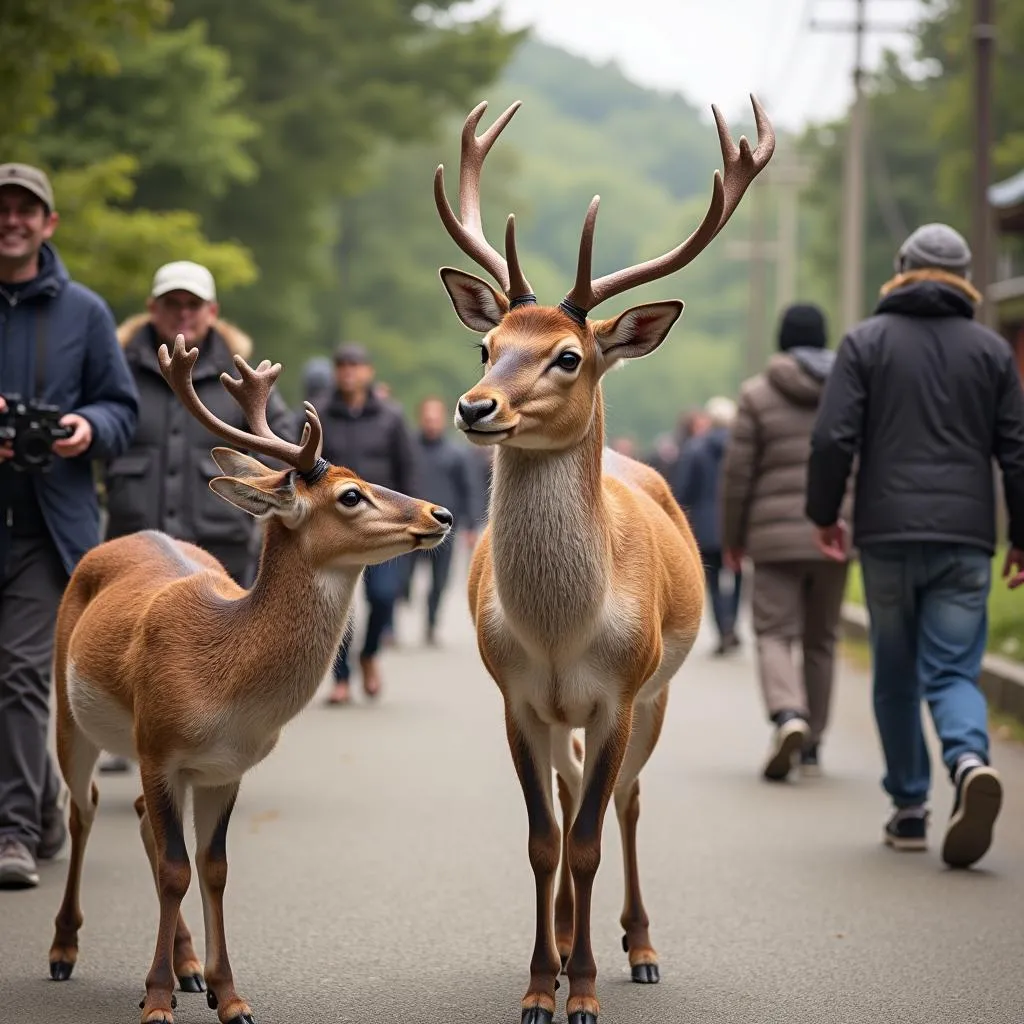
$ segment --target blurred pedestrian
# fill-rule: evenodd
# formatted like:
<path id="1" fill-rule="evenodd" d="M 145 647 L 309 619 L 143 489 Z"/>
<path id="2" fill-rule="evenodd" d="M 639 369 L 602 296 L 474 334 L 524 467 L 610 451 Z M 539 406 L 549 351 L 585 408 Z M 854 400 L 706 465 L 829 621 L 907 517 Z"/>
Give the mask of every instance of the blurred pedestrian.
<path id="1" fill-rule="evenodd" d="M 805 512 L 810 437 L 823 390 L 836 354 L 828 349 L 824 315 L 817 306 L 797 304 L 784 310 L 778 333 L 778 353 L 771 358 L 765 371 L 744 383 L 723 467 L 723 542 L 726 566 L 738 571 L 747 556 L 754 562 L 753 615 L 762 696 L 775 732 L 763 774 L 768 780 L 785 780 L 798 753 L 803 774 L 816 774 L 819 769 L 819 747 L 827 725 L 833 685 L 835 648 L 847 575 L 847 562 L 829 559 L 819 550 Z M 794 664 L 793 645 L 801 647 L 801 669 Z"/>
<path id="2" fill-rule="evenodd" d="M 374 385 L 374 368 L 366 348 L 356 343 L 344 343 L 337 349 L 334 357 L 335 390 L 321 417 L 323 432 L 323 455 L 328 460 L 347 467 L 370 483 L 413 495 L 420 494 L 412 437 L 398 406 L 389 400 L 381 399 Z M 395 602 L 401 591 L 403 568 L 399 558 L 366 568 L 363 577 L 369 608 L 369 618 L 359 659 L 364 691 L 368 697 L 377 697 L 381 688 L 381 678 L 377 659 L 384 633 L 392 623 Z M 334 661 L 335 684 L 329 699 L 332 704 L 347 704 L 350 699 L 349 651 L 353 641 L 353 630 L 348 629 Z"/>
<path id="3" fill-rule="evenodd" d="M 960 234 L 944 224 L 927 224 L 909 235 L 895 258 L 896 275 L 884 285 L 873 316 L 849 329 L 827 384 L 812 439 L 807 504 L 823 552 L 843 559 L 849 538 L 839 511 L 853 462 L 857 458 L 853 537 L 860 554 L 870 626 L 875 714 L 886 765 L 883 785 L 895 808 L 884 829 L 884 841 L 898 850 L 926 848 L 931 765 L 921 720 L 921 699 L 927 701 L 956 797 L 941 850 L 945 863 L 959 868 L 973 864 L 988 851 L 1002 800 L 1002 783 L 990 760 L 987 707 L 978 679 L 987 639 L 987 605 L 996 532 L 993 457 L 1001 467 L 1009 520 L 1009 547 L 1004 572 L 1024 567 L 1024 397 L 1013 351 L 1004 339 L 974 320 L 981 296 L 969 281 L 971 252 Z"/>
<path id="4" fill-rule="evenodd" d="M 8 163 L 0 166 L 0 409 L 15 428 L 14 443 L 0 442 L 0 888 L 38 885 L 37 861 L 55 858 L 66 841 L 62 787 L 47 747 L 50 724 L 53 642 L 58 608 L 70 575 L 83 555 L 100 542 L 100 522 L 92 461 L 119 456 L 129 445 L 138 413 L 138 395 L 116 337 L 112 312 L 100 297 L 70 277 L 51 241 L 59 222 L 51 182 L 39 167 Z M 39 423 L 52 442 L 40 445 L 43 461 L 24 447 L 26 419 Z M 42 403 L 59 411 L 16 415 L 15 395 L 26 403 Z M 55 437 L 53 426 L 68 434 Z"/>
<path id="5" fill-rule="evenodd" d="M 303 400 L 311 403 L 318 412 L 329 401 L 334 389 L 334 368 L 331 359 L 323 356 L 317 356 L 307 360 L 302 369 L 302 378 Z M 305 423 L 305 413 L 303 409 L 298 409 L 299 423 Z"/>
<path id="6" fill-rule="evenodd" d="M 475 545 L 477 524 L 481 518 L 478 474 L 466 447 L 455 445 L 445 434 L 445 428 L 451 417 L 442 399 L 430 396 L 421 403 L 419 413 L 419 430 L 416 449 L 419 477 L 423 482 L 423 497 L 452 511 L 457 533 L 437 549 L 417 551 L 401 560 L 404 572 L 404 594 L 408 599 L 417 564 L 430 565 L 431 581 L 426 610 L 426 643 L 435 646 L 438 611 L 447 585 L 457 537 L 461 537 L 470 549 Z"/>
<path id="7" fill-rule="evenodd" d="M 679 447 L 675 435 L 671 433 L 665 433 L 658 436 L 655 440 L 652 450 L 645 461 L 668 481 L 672 479 L 679 456 Z"/>
<path id="8" fill-rule="evenodd" d="M 722 463 L 736 411 L 735 401 L 723 396 L 716 396 L 708 401 L 705 407 L 707 430 L 696 436 L 688 444 L 677 466 L 677 477 L 673 490 L 686 513 L 701 553 L 706 572 L 706 583 L 718 636 L 716 654 L 723 655 L 735 650 L 741 645 L 736 630 L 742 582 L 741 568 L 727 568 L 724 563 L 721 530 L 721 477 Z"/>

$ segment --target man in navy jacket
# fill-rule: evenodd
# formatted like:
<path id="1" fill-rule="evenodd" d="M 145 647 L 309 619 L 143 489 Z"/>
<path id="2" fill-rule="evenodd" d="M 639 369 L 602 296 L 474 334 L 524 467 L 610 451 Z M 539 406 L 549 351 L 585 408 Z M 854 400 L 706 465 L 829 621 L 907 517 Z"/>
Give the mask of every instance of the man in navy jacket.
<path id="1" fill-rule="evenodd" d="M 102 298 L 72 280 L 49 241 L 58 223 L 50 180 L 39 170 L 24 164 L 0 164 L 0 417 L 16 395 L 57 407 L 70 435 L 52 443 L 53 461 L 46 472 L 18 468 L 11 445 L 0 442 L 0 888 L 37 885 L 36 859 L 53 858 L 63 844 L 65 835 L 59 782 L 47 749 L 51 657 L 56 613 L 69 576 L 82 556 L 99 542 L 99 512 L 91 465 L 94 459 L 111 459 L 127 449 L 137 423 L 137 391 L 116 338 L 114 317 Z"/>

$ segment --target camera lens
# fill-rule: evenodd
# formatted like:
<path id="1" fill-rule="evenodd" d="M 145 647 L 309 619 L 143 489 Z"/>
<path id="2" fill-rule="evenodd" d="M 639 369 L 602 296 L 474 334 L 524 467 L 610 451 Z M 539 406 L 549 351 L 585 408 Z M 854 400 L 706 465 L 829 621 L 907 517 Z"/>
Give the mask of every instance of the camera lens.
<path id="1" fill-rule="evenodd" d="M 45 463 L 51 457 L 49 433 L 38 429 L 29 429 L 20 434 L 17 439 L 18 454 L 23 462 L 28 465 L 35 466 Z"/>

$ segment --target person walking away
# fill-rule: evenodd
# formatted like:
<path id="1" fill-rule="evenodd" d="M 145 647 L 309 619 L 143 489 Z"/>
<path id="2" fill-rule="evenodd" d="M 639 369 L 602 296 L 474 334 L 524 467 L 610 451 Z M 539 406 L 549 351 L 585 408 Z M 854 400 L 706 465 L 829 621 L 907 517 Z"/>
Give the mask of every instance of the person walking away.
<path id="1" fill-rule="evenodd" d="M 224 421 L 242 430 L 250 429 L 240 408 L 219 382 L 222 371 L 237 376 L 233 355 L 251 360 L 253 343 L 239 328 L 221 318 L 214 279 L 208 268 L 189 261 L 175 261 L 156 269 L 145 312 L 128 317 L 118 328 L 118 337 L 140 396 L 138 426 L 128 451 L 105 463 L 107 514 L 106 541 L 141 530 L 153 529 L 201 546 L 219 560 L 239 585 L 247 586 L 253 577 L 259 549 L 259 528 L 249 514 L 221 500 L 209 487 L 209 480 L 222 474 L 209 452 L 225 443 L 199 423 L 176 398 L 160 372 L 157 353 L 162 343 L 171 348 L 180 332 L 188 346 L 200 349 L 192 380 L 202 402 Z M 297 432 L 293 415 L 275 388 L 268 403 L 267 414 L 271 428 L 290 440 Z M 128 771 L 129 761 L 121 756 L 104 756 L 98 767 L 104 773 Z"/>
<path id="2" fill-rule="evenodd" d="M 725 565 L 737 572 L 746 557 L 754 564 L 752 606 L 761 690 L 768 716 L 774 727 L 770 751 L 762 773 L 767 780 L 785 781 L 797 754 L 805 776 L 819 773 L 819 749 L 828 721 L 834 676 L 835 650 L 848 567 L 847 560 L 830 560 L 819 550 L 805 512 L 810 437 L 825 384 L 836 354 L 828 349 L 824 315 L 817 306 L 797 304 L 784 310 L 778 333 L 778 351 L 763 372 L 743 384 L 723 467 L 722 535 Z M 800 669 L 794 664 L 793 647 L 796 643 L 802 652 Z"/>
<path id="3" fill-rule="evenodd" d="M 429 500 L 451 510 L 455 518 L 456 529 L 470 549 L 476 544 L 476 524 L 481 518 L 479 493 L 474 471 L 466 450 L 455 445 L 444 433 L 450 417 L 442 399 L 430 396 L 421 403 L 419 411 L 419 429 L 416 451 L 419 474 Z M 408 599 L 417 564 L 428 564 L 431 569 L 431 583 L 427 601 L 426 644 L 436 646 L 437 617 L 449 576 L 455 545 L 455 537 L 439 547 L 429 551 L 416 551 L 401 560 L 404 574 L 404 596 Z"/>
<path id="4" fill-rule="evenodd" d="M 309 401 L 318 411 L 329 401 L 334 389 L 334 370 L 332 362 L 329 358 L 320 356 L 311 358 L 303 365 L 302 378 L 303 401 Z M 297 411 L 300 423 L 305 424 L 305 410 L 301 406 Z"/>
<path id="5" fill-rule="evenodd" d="M 949 866 L 968 867 L 988 851 L 1002 800 L 1002 782 L 990 762 L 986 699 L 977 682 L 987 638 L 987 604 L 996 531 L 993 457 L 1001 468 L 1009 521 L 1009 547 L 1003 574 L 1024 566 L 1024 398 L 1010 344 L 973 319 L 980 294 L 969 282 L 971 253 L 964 239 L 948 225 L 926 224 L 910 234 L 895 258 L 896 276 L 884 285 L 874 315 L 848 331 L 824 393 L 812 439 L 806 507 L 823 551 L 839 559 L 849 541 L 839 507 L 854 458 L 859 457 L 852 533 L 862 564 L 872 652 L 874 709 L 886 765 L 883 787 L 895 806 L 884 830 L 884 842 L 899 850 L 926 848 L 930 767 L 919 704 L 927 701 L 955 794 L 941 855 Z"/>
<path id="6" fill-rule="evenodd" d="M 715 654 L 722 655 L 735 651 L 740 645 L 736 630 L 742 579 L 741 568 L 727 569 L 724 564 L 721 531 L 721 469 L 731 425 L 736 413 L 736 405 L 731 399 L 720 396 L 710 399 L 706 405 L 707 428 L 688 442 L 679 460 L 674 491 L 688 518 L 703 559 L 707 588 L 719 638 Z M 730 586 L 727 591 L 722 585 L 723 576 L 729 577 Z"/>
<path id="7" fill-rule="evenodd" d="M 70 575 L 82 556 L 99 542 L 99 509 L 91 461 L 115 457 L 127 449 L 136 425 L 138 395 L 116 338 L 114 318 L 106 302 L 71 279 L 51 241 L 58 224 L 52 187 L 46 173 L 27 164 L 0 164 L 0 421 L 16 435 L 0 440 L 0 888 L 38 885 L 38 862 L 54 858 L 65 843 L 62 788 L 47 747 L 53 638 L 59 604 Z M 41 443 L 26 448 L 25 418 L 17 416 L 17 398 L 55 408 L 43 414 Z M 59 423 L 61 436 L 55 439 L 52 427 Z"/>
<path id="8" fill-rule="evenodd" d="M 321 418 L 323 433 L 323 454 L 326 459 L 349 468 L 368 482 L 408 494 L 420 494 L 412 437 L 398 406 L 389 400 L 381 399 L 373 386 L 374 370 L 367 350 L 361 344 L 345 343 L 335 353 L 335 391 Z M 369 618 L 359 660 L 364 691 L 369 698 L 380 693 L 381 680 L 377 659 L 384 632 L 392 621 L 394 605 L 401 589 L 403 568 L 398 558 L 368 568 L 363 573 L 369 609 Z M 331 704 L 347 704 L 350 699 L 349 650 L 353 640 L 353 631 L 348 629 L 340 646 L 334 664 L 335 685 L 329 698 Z"/>

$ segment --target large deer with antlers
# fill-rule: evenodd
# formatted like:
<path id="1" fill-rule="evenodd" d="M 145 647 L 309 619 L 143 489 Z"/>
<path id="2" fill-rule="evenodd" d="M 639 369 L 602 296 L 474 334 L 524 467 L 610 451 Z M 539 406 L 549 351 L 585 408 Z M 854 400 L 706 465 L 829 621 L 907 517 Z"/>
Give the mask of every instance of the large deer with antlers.
<path id="1" fill-rule="evenodd" d="M 457 245 L 495 278 L 501 290 L 472 275 L 447 267 L 440 274 L 462 324 L 482 335 L 483 378 L 458 401 L 455 423 L 475 445 L 496 445 L 489 523 L 470 564 L 469 598 L 482 658 L 503 697 L 508 742 L 528 809 L 529 857 L 536 881 L 536 935 L 522 1024 L 551 1024 L 560 963 L 570 979 L 567 1011 L 570 1024 L 595 1024 L 599 1011 L 590 929 L 592 887 L 601 855 L 601 830 L 607 806 L 613 795 L 624 851 L 625 897 L 621 923 L 634 982 L 658 982 L 659 970 L 640 889 L 636 845 L 640 773 L 656 745 L 666 709 L 669 681 L 685 660 L 698 632 L 704 603 L 703 567 L 690 527 L 662 477 L 653 470 L 604 448 L 603 375 L 618 361 L 648 355 L 661 344 L 684 308 L 678 299 L 635 306 L 611 319 L 589 320 L 588 313 L 607 298 L 678 271 L 694 259 L 721 230 L 774 150 L 774 133 L 762 108 L 752 96 L 758 136 L 756 150 L 743 137 L 736 147 L 718 110 L 714 109 L 725 169 L 715 173 L 710 208 L 696 231 L 677 248 L 655 259 L 592 281 L 591 258 L 599 196 L 592 200 L 583 227 L 575 286 L 556 308 L 540 306 L 517 260 L 514 215 L 506 221 L 505 258 L 485 240 L 480 209 L 480 177 L 484 158 L 520 104 L 511 105 L 481 137 L 475 133 L 487 103 L 473 109 L 463 128 L 459 188 L 460 217 L 455 216 L 444 193 L 443 165 L 436 170 L 434 192 L 440 218 Z M 563 826 L 561 836 L 552 811 L 552 767 L 557 774 Z M 585 748 L 571 730 L 584 729 Z"/>
<path id="2" fill-rule="evenodd" d="M 179 334 L 172 353 L 160 346 L 161 372 L 183 404 L 215 435 L 291 467 L 280 472 L 230 448 L 214 448 L 213 455 L 224 474 L 209 483 L 214 492 L 266 523 L 258 575 L 250 591 L 239 587 L 216 560 L 199 548 L 150 530 L 101 544 L 82 559 L 71 578 L 59 611 L 55 647 L 58 757 L 71 797 L 71 851 L 67 882 L 50 954 L 51 977 L 66 980 L 77 961 L 82 861 L 99 798 L 92 774 L 100 748 L 139 760 L 143 794 L 135 806 L 159 894 L 160 914 L 156 948 L 142 1006 L 142 1024 L 172 1024 L 176 976 L 184 991 L 203 991 L 224 1024 L 253 1024 L 250 1006 L 236 991 L 225 940 L 223 898 L 227 872 L 226 833 L 242 775 L 272 752 L 282 727 L 309 703 L 333 658 L 345 626 L 355 586 L 364 567 L 421 548 L 436 548 L 448 534 L 453 520 L 447 509 L 372 485 L 321 458 L 322 431 L 315 409 L 306 402 L 304 435 L 297 446 L 273 434 L 266 421 L 266 401 L 282 366 L 264 361 L 255 370 L 236 354 L 240 380 L 223 373 L 222 382 L 244 410 L 251 435 L 222 422 L 201 404 L 190 380 L 198 349 L 187 350 Z M 206 939 L 205 979 L 179 908 L 192 876 L 183 836 L 182 806 L 185 789 L 191 788 Z"/>

